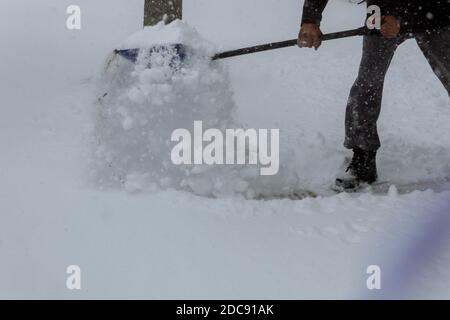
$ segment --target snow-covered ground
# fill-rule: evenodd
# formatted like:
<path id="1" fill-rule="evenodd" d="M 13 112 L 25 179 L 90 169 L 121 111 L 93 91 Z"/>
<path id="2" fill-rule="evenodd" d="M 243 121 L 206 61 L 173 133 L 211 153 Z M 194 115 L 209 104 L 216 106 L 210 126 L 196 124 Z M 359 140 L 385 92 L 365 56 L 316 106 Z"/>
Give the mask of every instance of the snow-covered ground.
<path id="1" fill-rule="evenodd" d="M 3 41 L 0 65 L 1 110 L 0 127 L 0 298 L 359 298 L 382 297 L 450 298 L 450 290 L 450 187 L 444 183 L 437 186 L 442 192 L 418 191 L 399 196 L 393 187 L 387 195 L 359 194 L 326 195 L 325 191 L 340 169 L 347 152 L 342 148 L 344 110 L 348 93 L 356 74 L 361 50 L 361 39 L 348 39 L 325 43 L 318 52 L 293 48 L 227 60 L 224 65 L 228 70 L 239 122 L 255 128 L 281 128 L 281 148 L 290 154 L 290 173 L 299 178 L 298 185 L 325 195 L 316 199 L 259 201 L 238 197 L 215 199 L 200 197 L 186 191 L 164 190 L 136 194 L 118 190 L 99 190 L 89 179 L 97 76 L 111 50 L 141 28 L 143 0 L 76 0 L 82 11 L 82 31 L 68 31 L 65 27 L 67 0 L 3 0 L 0 5 L 6 19 L 0 19 L 0 36 Z M 379 125 L 383 143 L 380 153 L 380 179 L 399 184 L 432 181 L 450 175 L 450 104 L 448 96 L 413 41 L 408 41 L 398 51 L 387 78 L 383 110 Z M 185 0 L 185 18 L 202 36 L 223 49 L 294 38 L 298 31 L 301 0 Z M 332 0 L 324 17 L 323 32 L 347 29 L 362 25 L 365 7 Z M 382 272 L 382 290 L 375 293 L 366 289 L 366 270 L 369 265 L 380 265 Z M 80 265 L 82 272 L 82 291 L 69 291 L 66 287 L 66 268 L 70 265 Z"/>

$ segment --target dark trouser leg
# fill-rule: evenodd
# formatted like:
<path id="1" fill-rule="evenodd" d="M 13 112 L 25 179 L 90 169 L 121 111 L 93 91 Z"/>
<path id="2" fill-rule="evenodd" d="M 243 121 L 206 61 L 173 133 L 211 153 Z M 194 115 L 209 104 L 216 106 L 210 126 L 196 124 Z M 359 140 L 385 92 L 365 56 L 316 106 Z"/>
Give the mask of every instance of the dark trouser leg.
<path id="1" fill-rule="evenodd" d="M 390 40 L 377 36 L 365 36 L 363 42 L 363 52 L 358 77 L 351 90 L 346 113 L 346 132 L 345 147 L 351 149 L 360 148 L 366 151 L 374 151 L 378 150 L 380 146 L 380 142 L 377 130 L 377 121 L 380 114 L 384 80 L 386 74 L 395 52 L 398 46 L 404 39 L 398 39 Z"/>
<path id="2" fill-rule="evenodd" d="M 420 48 L 427 59 L 431 67 L 446 89 L 450 97 L 450 28 L 448 27 L 431 34 L 427 34 L 427 33 L 416 35 L 416 40 Z"/>

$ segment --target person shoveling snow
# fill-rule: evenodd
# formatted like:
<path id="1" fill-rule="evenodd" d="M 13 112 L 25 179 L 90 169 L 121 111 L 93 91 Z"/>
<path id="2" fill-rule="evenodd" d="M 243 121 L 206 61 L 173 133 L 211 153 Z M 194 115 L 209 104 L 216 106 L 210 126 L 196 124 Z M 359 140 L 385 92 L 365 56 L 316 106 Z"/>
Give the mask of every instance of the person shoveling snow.
<path id="1" fill-rule="evenodd" d="M 278 170 L 278 164 L 274 164 L 276 177 L 261 177 L 261 167 L 241 164 L 232 166 L 206 165 L 175 166 L 170 158 L 172 144 L 171 135 L 178 128 L 192 128 L 194 122 L 201 120 L 205 129 L 214 128 L 224 131 L 230 128 L 244 128 L 235 118 L 236 106 L 233 99 L 227 73 L 222 64 L 215 60 L 296 45 L 297 39 L 217 53 L 214 46 L 200 37 L 196 31 L 183 22 L 175 21 L 167 25 L 161 23 L 153 27 L 147 27 L 128 38 L 118 47 L 108 62 L 100 82 L 100 94 L 96 128 L 96 180 L 103 186 L 121 185 L 131 192 L 149 188 L 168 188 L 185 189 L 204 196 L 219 196 L 239 193 L 251 198 L 286 194 L 295 198 L 313 195 L 311 191 L 298 189 L 299 177 L 291 172 L 288 161 Z M 364 28 L 323 35 L 323 41 L 361 35 L 367 33 Z M 270 151 L 266 148 L 266 153 L 287 159 L 292 158 L 291 151 L 286 150 L 279 155 L 277 149 Z M 262 151 L 258 146 L 256 153 Z M 249 152 L 245 157 L 251 157 Z"/>
<path id="2" fill-rule="evenodd" d="M 321 41 L 363 35 L 366 44 L 378 42 L 384 45 L 388 42 L 392 42 L 391 58 L 396 48 L 407 36 L 398 37 L 400 26 L 396 15 L 383 17 L 381 35 L 364 28 L 324 35 L 320 32 L 319 23 L 327 0 L 313 5 L 307 1 L 305 5 L 302 28 L 298 39 L 217 53 L 213 45 L 204 40 L 191 28 L 182 22 L 176 21 L 168 25 L 160 24 L 155 27 L 148 27 L 132 36 L 116 49 L 102 80 L 102 95 L 97 127 L 99 171 L 98 177 L 102 184 L 119 183 L 132 192 L 151 187 L 186 189 L 200 195 L 217 196 L 239 193 L 249 197 L 256 197 L 264 188 L 266 194 L 286 194 L 299 188 L 299 177 L 289 169 L 290 161 L 282 161 L 280 175 L 263 180 L 257 173 L 257 168 L 245 165 L 233 166 L 205 165 L 200 164 L 177 166 L 170 160 L 171 135 L 177 128 L 193 128 L 193 123 L 200 120 L 205 124 L 204 129 L 215 128 L 222 131 L 228 128 L 241 128 L 234 115 L 236 108 L 225 69 L 217 60 L 252 53 L 295 45 L 319 48 Z M 376 153 L 379 143 L 376 125 L 381 97 L 381 91 L 358 92 L 358 88 L 382 88 L 382 82 L 390 60 L 383 56 L 386 68 L 381 75 L 376 72 L 361 72 L 353 90 L 347 115 L 347 129 L 346 146 L 355 152 L 348 170 L 351 175 L 336 180 L 336 191 L 358 191 L 377 180 Z M 436 37 L 446 36 L 445 29 L 440 29 L 435 34 L 435 42 L 432 34 L 417 33 L 415 38 L 420 39 L 423 49 L 444 85 L 448 87 L 447 48 Z M 367 97 L 379 107 L 366 111 L 360 109 Z M 379 68 L 380 63 L 369 63 L 374 68 Z M 430 56 L 437 57 L 435 62 Z M 356 121 L 361 118 L 362 124 Z"/>
<path id="3" fill-rule="evenodd" d="M 366 2 L 368 6 L 377 5 L 381 10 L 381 30 L 382 36 L 364 36 L 363 54 L 358 77 L 354 84 L 349 97 L 346 114 L 346 130 L 345 147 L 354 151 L 353 158 L 347 170 L 349 174 L 336 180 L 336 191 L 354 191 L 367 184 L 374 184 L 378 178 L 376 160 L 377 152 L 381 145 L 377 128 L 377 121 L 380 114 L 384 80 L 390 64 L 396 50 L 403 42 L 414 37 L 435 73 L 450 95 L 450 2 L 446 1 L 409 0 L 393 1 L 371 0 Z M 302 23 L 298 41 L 298 46 L 318 49 L 321 43 L 321 35 L 320 24 L 324 10 L 329 0 L 305 0 Z"/>

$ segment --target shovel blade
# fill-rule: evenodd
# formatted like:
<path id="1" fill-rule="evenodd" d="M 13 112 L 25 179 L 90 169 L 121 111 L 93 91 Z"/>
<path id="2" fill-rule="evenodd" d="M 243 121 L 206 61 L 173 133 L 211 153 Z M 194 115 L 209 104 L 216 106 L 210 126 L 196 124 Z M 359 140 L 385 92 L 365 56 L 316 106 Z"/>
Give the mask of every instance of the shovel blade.
<path id="1" fill-rule="evenodd" d="M 187 48 L 182 44 L 169 44 L 165 45 L 156 45 L 150 48 L 139 48 L 121 49 L 117 49 L 113 52 L 118 55 L 131 62 L 136 63 L 138 58 L 141 54 L 149 56 L 155 53 L 166 54 L 171 55 L 171 64 L 178 64 L 184 62 L 187 58 Z"/>

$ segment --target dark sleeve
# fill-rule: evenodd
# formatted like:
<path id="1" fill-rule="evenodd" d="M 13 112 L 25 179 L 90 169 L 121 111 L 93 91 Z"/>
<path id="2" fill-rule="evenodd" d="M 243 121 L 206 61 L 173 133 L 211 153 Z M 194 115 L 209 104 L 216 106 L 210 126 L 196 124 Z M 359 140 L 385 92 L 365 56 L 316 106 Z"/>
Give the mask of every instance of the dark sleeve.
<path id="1" fill-rule="evenodd" d="M 305 23 L 314 23 L 318 25 L 320 25 L 320 23 L 322 19 L 322 14 L 328 2 L 328 0 L 305 0 L 303 9 L 302 24 Z"/>
<path id="2" fill-rule="evenodd" d="M 378 0 L 373 4 L 377 4 L 380 8 L 381 10 L 381 14 L 384 16 L 392 16 L 401 17 L 408 5 L 404 3 L 408 1 L 402 0 Z"/>

